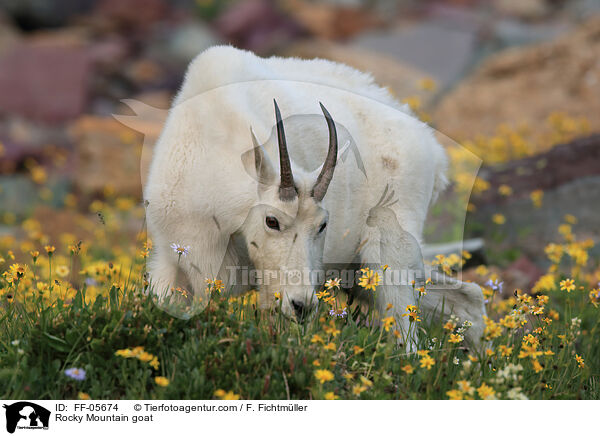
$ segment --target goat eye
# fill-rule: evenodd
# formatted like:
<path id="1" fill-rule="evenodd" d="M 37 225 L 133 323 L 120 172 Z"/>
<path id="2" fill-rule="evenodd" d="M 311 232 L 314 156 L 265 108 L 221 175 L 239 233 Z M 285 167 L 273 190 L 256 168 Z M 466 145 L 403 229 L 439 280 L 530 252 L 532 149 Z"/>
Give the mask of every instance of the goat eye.
<path id="1" fill-rule="evenodd" d="M 322 223 L 318 231 L 318 233 L 322 233 L 325 229 L 327 225 L 327 222 L 323 222 L 325 223 Z"/>
<path id="2" fill-rule="evenodd" d="M 275 217 L 271 216 L 267 216 L 265 220 L 266 225 L 271 229 L 280 230 L 279 222 L 278 221 Z"/>

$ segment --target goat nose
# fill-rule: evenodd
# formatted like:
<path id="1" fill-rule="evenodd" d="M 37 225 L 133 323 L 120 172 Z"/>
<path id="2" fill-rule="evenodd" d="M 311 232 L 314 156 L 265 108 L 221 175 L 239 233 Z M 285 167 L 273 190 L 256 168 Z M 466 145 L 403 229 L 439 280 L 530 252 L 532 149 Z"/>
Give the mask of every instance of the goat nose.
<path id="1" fill-rule="evenodd" d="M 303 301 L 299 300 L 297 300 L 291 299 L 291 304 L 294 310 L 296 316 L 298 320 L 302 320 L 307 313 L 307 309 L 306 305 Z"/>

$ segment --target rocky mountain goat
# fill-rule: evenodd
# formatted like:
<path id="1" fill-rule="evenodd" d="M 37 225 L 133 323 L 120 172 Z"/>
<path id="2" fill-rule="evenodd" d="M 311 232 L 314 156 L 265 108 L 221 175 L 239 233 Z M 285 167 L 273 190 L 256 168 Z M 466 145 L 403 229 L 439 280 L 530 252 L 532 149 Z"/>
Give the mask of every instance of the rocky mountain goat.
<path id="1" fill-rule="evenodd" d="M 426 280 L 420 247 L 423 228 L 428 208 L 446 184 L 447 157 L 430 128 L 373 82 L 372 77 L 341 64 L 319 59 L 265 58 L 227 46 L 216 46 L 202 53 L 190 64 L 182 87 L 174 102 L 154 152 L 145 191 L 148 229 L 154 248 L 148 265 L 152 291 L 163 298 L 179 286 L 197 293 L 206 289 L 206 279 L 218 278 L 233 292 L 258 287 L 262 296 L 280 293 L 282 311 L 287 315 L 301 317 L 314 309 L 318 302 L 314 291 L 325 279 L 357 272 L 366 267 L 383 272 L 403 272 L 401 280 L 385 279 L 373 292 L 362 289 L 354 278 L 341 285 L 346 291 L 373 298 L 382 314 L 391 303 L 391 313 L 402 331 L 407 332 L 408 318 L 401 316 L 409 305 L 417 304 L 415 287 Z M 433 272 L 432 282 L 445 284 L 429 292 L 419 303 L 422 313 L 454 314 L 473 323 L 468 337 L 476 342 L 483 330 L 483 296 L 476 284 L 463 283 Z M 242 276 L 250 270 L 259 281 L 253 284 Z M 179 244 L 180 254 L 173 252 L 172 244 Z"/>

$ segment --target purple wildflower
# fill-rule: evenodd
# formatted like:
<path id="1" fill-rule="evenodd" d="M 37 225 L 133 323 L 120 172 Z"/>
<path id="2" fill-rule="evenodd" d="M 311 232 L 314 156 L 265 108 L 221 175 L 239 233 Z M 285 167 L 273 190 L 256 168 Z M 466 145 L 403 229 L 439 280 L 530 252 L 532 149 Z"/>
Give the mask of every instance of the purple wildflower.
<path id="1" fill-rule="evenodd" d="M 81 381 L 85 379 L 86 375 L 86 371 L 84 369 L 80 368 L 69 368 L 64 371 L 65 375 L 75 380 Z"/>
<path id="2" fill-rule="evenodd" d="M 176 243 L 172 243 L 170 246 L 174 251 L 174 252 L 180 256 L 182 255 L 185 257 L 189 254 L 190 246 L 184 246 Z"/>
<path id="3" fill-rule="evenodd" d="M 345 307 L 341 309 L 332 309 L 329 311 L 329 315 L 332 316 L 336 316 L 341 318 L 345 318 L 343 317 L 347 316 L 347 311 Z"/>
<path id="4" fill-rule="evenodd" d="M 85 284 L 90 287 L 93 286 L 97 286 L 98 284 L 98 282 L 94 279 L 90 277 L 89 277 L 85 279 Z"/>
<path id="5" fill-rule="evenodd" d="M 491 288 L 492 290 L 497 291 L 501 294 L 502 293 L 503 283 L 504 282 L 501 282 L 497 279 L 493 281 L 490 279 L 484 284 L 487 286 Z"/>

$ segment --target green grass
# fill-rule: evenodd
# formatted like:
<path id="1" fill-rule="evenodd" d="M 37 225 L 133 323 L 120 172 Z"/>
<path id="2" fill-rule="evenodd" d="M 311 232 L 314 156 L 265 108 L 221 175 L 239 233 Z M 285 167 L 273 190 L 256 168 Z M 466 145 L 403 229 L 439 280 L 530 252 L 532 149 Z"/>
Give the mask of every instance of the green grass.
<path id="1" fill-rule="evenodd" d="M 560 317 L 539 334 L 540 349 L 553 351 L 554 355 L 537 357 L 544 369 L 535 373 L 531 358 L 518 358 L 523 335 L 544 323 L 539 320 L 546 315 L 531 316 L 525 328 L 502 329 L 502 334 L 490 344 L 495 357 L 486 357 L 484 350 L 466 350 L 464 346 L 448 343 L 449 333 L 438 323 L 423 322 L 419 326 L 420 349 L 427 349 L 436 362 L 430 370 L 420 367 L 420 356 L 406 352 L 391 333 L 369 326 L 368 316 L 355 309 L 348 318 L 332 320 L 322 303 L 319 315 L 302 325 L 281 317 L 275 308 L 270 314 L 257 309 L 250 296 L 233 300 L 216 294 L 206 310 L 188 320 L 174 318 L 155 306 L 151 298 L 138 293 L 140 281 L 121 291 L 113 287 L 88 303 L 80 290 L 67 303 L 59 298 L 52 304 L 38 295 L 24 301 L 2 302 L 0 309 L 0 397 L 8 399 L 73 399 L 82 391 L 95 399 L 212 399 L 218 389 L 232 392 L 245 399 L 320 399 L 328 392 L 347 399 L 446 399 L 448 391 L 459 389 L 457 381 L 466 379 L 475 389 L 484 384 L 493 388 L 498 398 L 506 398 L 510 389 L 517 386 L 529 399 L 600 399 L 600 360 L 598 308 L 589 303 L 586 291 L 553 292 L 547 307 L 557 311 Z M 138 346 L 157 357 L 160 364 L 157 370 L 139 359 L 114 355 L 117 350 Z M 499 371 L 512 363 L 523 367 L 514 381 L 497 381 Z M 87 374 L 85 380 L 77 381 L 65 376 L 64 370 L 71 367 L 84 368 Z M 317 369 L 330 369 L 335 379 L 321 384 L 314 376 Z M 510 357 L 499 357 L 499 344 L 515 347 Z M 571 317 L 582 318 L 581 334 L 571 328 Z M 162 375 L 171 381 L 167 387 L 158 386 L 153 379 Z M 310 341 L 316 333 L 325 344 L 334 343 L 333 350 L 327 350 L 320 342 Z M 574 354 L 585 357 L 585 368 L 579 368 Z M 410 375 L 401 368 L 411 364 L 415 371 Z M 478 361 L 469 364 L 469 355 Z M 356 354 L 354 346 L 364 349 Z M 475 390 L 470 396 L 480 398 Z"/>

